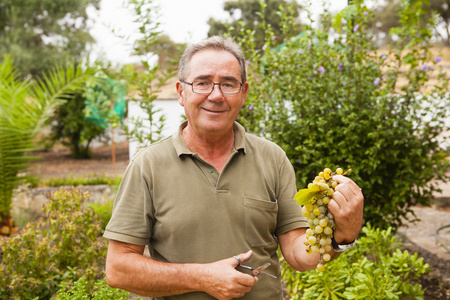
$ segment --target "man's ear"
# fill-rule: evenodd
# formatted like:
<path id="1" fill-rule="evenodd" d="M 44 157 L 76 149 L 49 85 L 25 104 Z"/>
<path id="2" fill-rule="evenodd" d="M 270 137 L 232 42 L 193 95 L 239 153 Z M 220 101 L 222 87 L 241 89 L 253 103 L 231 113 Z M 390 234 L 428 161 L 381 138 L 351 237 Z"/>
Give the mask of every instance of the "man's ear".
<path id="1" fill-rule="evenodd" d="M 243 107 L 245 103 L 246 98 L 249 86 L 248 82 L 245 82 L 243 85 L 243 89 L 241 97 L 241 107 Z"/>
<path id="2" fill-rule="evenodd" d="M 176 83 L 177 95 L 178 101 L 181 106 L 184 106 L 184 100 L 185 92 L 180 81 L 177 81 Z"/>

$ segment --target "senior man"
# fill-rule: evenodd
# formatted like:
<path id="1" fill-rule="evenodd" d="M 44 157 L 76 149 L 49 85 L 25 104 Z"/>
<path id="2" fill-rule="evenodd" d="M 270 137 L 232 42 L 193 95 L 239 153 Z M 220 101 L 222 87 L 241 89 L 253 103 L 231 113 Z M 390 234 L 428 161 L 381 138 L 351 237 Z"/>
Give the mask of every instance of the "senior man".
<path id="1" fill-rule="evenodd" d="M 306 254 L 305 245 L 307 223 L 293 197 L 297 191 L 294 170 L 283 150 L 273 143 L 245 132 L 244 128 L 235 121 L 243 105 L 250 85 L 246 80 L 245 59 L 237 44 L 227 38 L 213 37 L 196 44 L 189 45 L 181 58 L 176 86 L 179 103 L 184 109 L 187 119 L 173 135 L 149 146 L 138 153 L 129 164 L 117 194 L 112 216 L 104 235 L 109 241 L 106 265 L 107 281 L 109 285 L 158 299 L 282 299 L 282 289 L 277 249 L 279 244 L 283 255 L 292 268 L 301 271 L 316 268 L 319 254 Z M 348 245 L 354 241 L 361 229 L 363 212 L 363 197 L 359 187 L 351 180 L 343 176 L 334 176 L 339 185 L 328 206 L 335 217 L 336 227 L 334 238 L 338 244 Z M 238 265 L 241 263 L 253 267 L 271 264 L 257 277 Z M 147 244 L 150 252 L 150 258 L 142 255 Z M 330 250 L 333 259 L 339 254 Z"/>

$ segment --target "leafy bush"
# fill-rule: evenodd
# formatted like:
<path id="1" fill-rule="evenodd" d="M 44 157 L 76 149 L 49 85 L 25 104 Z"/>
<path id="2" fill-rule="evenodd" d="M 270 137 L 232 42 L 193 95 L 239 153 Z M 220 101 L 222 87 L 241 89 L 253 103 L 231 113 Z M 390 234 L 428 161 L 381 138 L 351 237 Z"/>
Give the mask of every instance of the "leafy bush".
<path id="1" fill-rule="evenodd" d="M 105 129 L 100 125 L 86 118 L 86 99 L 84 95 L 84 91 L 78 92 L 80 93 L 75 94 L 63 104 L 56 108 L 54 115 L 48 121 L 51 128 L 51 138 L 54 142 L 58 141 L 69 148 L 73 157 L 77 159 L 86 158 L 90 158 L 92 154 L 90 150 L 90 144 L 94 139 L 107 140 Z"/>
<path id="2" fill-rule="evenodd" d="M 79 300 L 83 299 L 102 300 L 108 300 L 112 299 L 117 300 L 126 300 L 130 299 L 130 293 L 126 291 L 115 288 L 112 288 L 108 286 L 105 279 L 102 279 L 95 282 L 94 287 L 92 292 L 89 290 L 90 286 L 87 281 L 85 277 L 81 277 L 80 279 L 75 282 L 73 286 L 69 288 L 69 282 L 62 283 L 61 288 L 53 299 L 58 300 Z"/>
<path id="3" fill-rule="evenodd" d="M 114 202 L 113 200 L 109 200 L 99 203 L 93 203 L 88 205 L 93 208 L 96 213 L 101 217 L 101 229 L 102 235 L 112 215 L 112 213 Z"/>
<path id="4" fill-rule="evenodd" d="M 401 245 L 392 233 L 392 229 L 383 230 L 372 228 L 370 224 L 362 229 L 364 235 L 356 241 L 357 246 L 344 252 L 335 260 L 326 264 L 324 273 L 313 270 L 305 272 L 294 272 L 284 261 L 283 265 L 282 276 L 286 282 L 288 294 L 294 299 L 423 299 L 424 292 L 420 284 L 414 282 L 422 275 L 429 272 L 429 265 L 423 263 L 423 258 L 418 258 L 417 252 L 412 256 L 406 251 L 402 252 L 399 248 Z"/>
<path id="5" fill-rule="evenodd" d="M 0 240 L 0 248 L 2 255 L 2 259 L 0 267 L 0 299 L 31 299 L 35 297 L 42 299 L 49 299 L 58 289 L 59 283 L 65 281 L 73 281 L 85 275 L 87 282 L 93 282 L 95 278 L 103 277 L 102 265 L 106 255 L 106 249 L 104 241 L 99 238 L 101 227 L 100 218 L 92 208 L 88 208 L 83 205 L 89 195 L 76 190 L 62 190 L 52 194 L 44 207 L 44 217 L 26 226 L 18 235 Z"/>
<path id="6" fill-rule="evenodd" d="M 285 150 L 296 171 L 299 189 L 305 187 L 324 166 L 334 169 L 338 167 L 354 169 L 350 177 L 362 187 L 365 198 L 365 220 L 376 227 L 383 228 L 392 227 L 393 232 L 402 225 L 412 205 L 429 205 L 435 191 L 439 191 L 437 182 L 449 180 L 449 149 L 445 146 L 448 127 L 445 123 L 450 114 L 449 79 L 440 66 L 440 57 L 433 57 L 430 51 L 431 27 L 429 19 L 425 27 L 421 22 L 424 12 L 421 5 L 423 1 L 404 1 L 400 13 L 401 27 L 392 29 L 396 42 L 393 48 L 382 50 L 372 43 L 373 39 L 367 28 L 374 15 L 361 0 L 356 0 L 334 18 L 327 12 L 322 15 L 320 24 L 310 24 L 299 36 L 291 37 L 290 32 L 295 23 L 288 13 L 279 12 L 283 18 L 284 44 L 278 44 L 271 28 L 262 23 L 266 36 L 266 42 L 262 49 L 254 50 L 253 32 L 244 31 L 239 39 L 247 59 L 250 87 L 245 107 L 241 113 L 239 121 L 250 131 L 275 142 Z"/>

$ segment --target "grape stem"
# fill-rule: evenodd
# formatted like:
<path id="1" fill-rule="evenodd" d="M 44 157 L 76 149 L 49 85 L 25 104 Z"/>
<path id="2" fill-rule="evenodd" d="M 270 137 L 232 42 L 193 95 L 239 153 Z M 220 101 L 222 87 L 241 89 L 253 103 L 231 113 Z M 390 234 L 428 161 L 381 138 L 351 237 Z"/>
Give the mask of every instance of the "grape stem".
<path id="1" fill-rule="evenodd" d="M 342 176 L 344 176 L 352 171 L 352 169 L 348 169 L 347 171 L 342 174 Z"/>

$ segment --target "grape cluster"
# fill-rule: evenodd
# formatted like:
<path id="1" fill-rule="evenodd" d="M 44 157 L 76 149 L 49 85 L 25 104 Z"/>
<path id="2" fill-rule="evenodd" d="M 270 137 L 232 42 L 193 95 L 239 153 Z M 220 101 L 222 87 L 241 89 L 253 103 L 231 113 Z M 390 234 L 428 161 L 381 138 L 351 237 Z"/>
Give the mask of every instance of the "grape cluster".
<path id="1" fill-rule="evenodd" d="M 315 177 L 314 181 L 308 185 L 308 190 L 314 189 L 319 190 L 302 206 L 302 213 L 308 221 L 309 227 L 306 232 L 307 240 L 305 242 L 307 254 L 315 253 L 319 253 L 320 257 L 317 266 L 317 270 L 321 272 L 324 270 L 324 264 L 329 261 L 330 261 L 331 257 L 327 252 L 332 249 L 331 243 L 335 226 L 334 218 L 333 214 L 329 211 L 327 206 L 334 192 L 334 188 L 339 184 L 332 179 L 333 175 L 337 174 L 339 175 L 343 173 L 342 168 L 337 168 L 335 172 L 332 172 L 330 168 L 326 168 Z"/>

